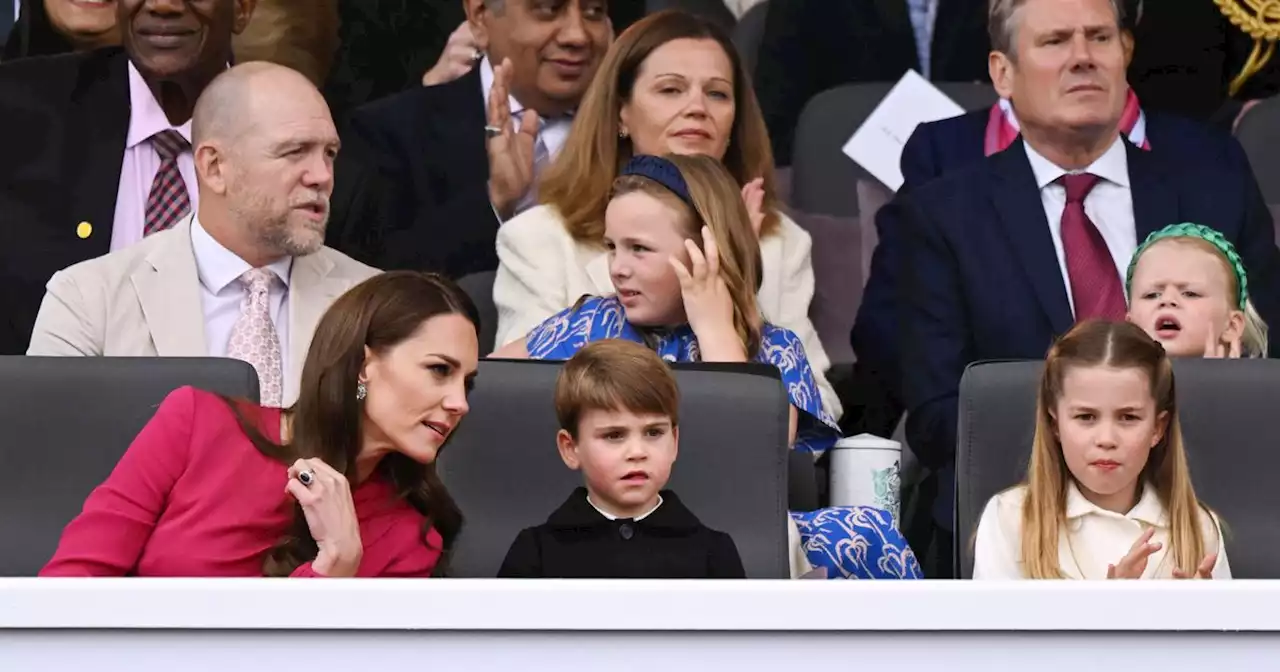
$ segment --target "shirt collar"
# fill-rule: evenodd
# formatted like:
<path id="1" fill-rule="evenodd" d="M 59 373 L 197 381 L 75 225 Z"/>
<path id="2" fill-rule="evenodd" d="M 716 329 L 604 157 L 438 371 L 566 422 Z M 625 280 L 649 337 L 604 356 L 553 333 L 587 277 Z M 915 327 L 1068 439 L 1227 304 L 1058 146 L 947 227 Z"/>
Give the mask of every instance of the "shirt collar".
<path id="1" fill-rule="evenodd" d="M 213 238 L 201 225 L 197 217 L 193 217 L 191 227 L 192 247 L 201 284 L 211 293 L 218 294 L 247 271 L 253 267 Z M 286 257 L 267 266 L 281 281 L 288 288 L 293 257 Z"/>
<path id="2" fill-rule="evenodd" d="M 1144 484 L 1142 494 L 1137 504 L 1126 514 L 1120 514 L 1100 508 L 1084 497 L 1073 479 L 1068 485 L 1066 504 L 1066 517 L 1069 521 L 1091 515 L 1098 515 L 1106 517 L 1135 520 L 1157 527 L 1163 528 L 1168 526 L 1168 517 L 1165 508 L 1159 499 L 1155 487 L 1148 484 Z"/>
<path id="3" fill-rule="evenodd" d="M 164 111 L 144 79 L 133 63 L 129 62 L 127 67 L 128 71 L 131 109 L 126 141 L 126 149 L 131 149 L 148 140 L 158 133 L 168 130 L 177 130 L 190 144 L 191 140 L 191 120 L 177 127 L 171 125 Z"/>
<path id="4" fill-rule="evenodd" d="M 613 521 L 618 520 L 619 517 L 610 513 L 596 505 L 587 494 L 586 500 L 599 514 L 608 520 Z M 643 514 L 637 516 L 632 520 L 640 521 L 651 515 L 661 507 L 663 503 L 662 495 L 659 495 L 657 504 L 652 508 Z"/>
<path id="5" fill-rule="evenodd" d="M 1117 136 L 1106 152 L 1081 172 L 1093 174 L 1107 181 L 1125 188 L 1129 188 L 1129 179 L 1127 163 L 1127 153 L 1123 139 Z M 1035 176 L 1038 188 L 1043 189 L 1070 172 L 1054 164 L 1038 152 L 1024 139 L 1023 144 Z"/>

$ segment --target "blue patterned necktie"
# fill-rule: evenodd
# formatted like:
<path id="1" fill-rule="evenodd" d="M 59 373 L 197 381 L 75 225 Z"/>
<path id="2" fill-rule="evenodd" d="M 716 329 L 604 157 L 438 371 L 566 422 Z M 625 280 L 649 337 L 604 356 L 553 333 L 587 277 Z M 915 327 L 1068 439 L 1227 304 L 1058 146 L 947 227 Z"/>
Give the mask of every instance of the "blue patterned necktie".
<path id="1" fill-rule="evenodd" d="M 921 68 L 921 74 L 927 79 L 931 77 L 930 59 L 932 39 L 934 28 L 936 6 L 942 0 L 907 0 L 909 8 L 910 19 L 913 27 L 918 56 Z"/>

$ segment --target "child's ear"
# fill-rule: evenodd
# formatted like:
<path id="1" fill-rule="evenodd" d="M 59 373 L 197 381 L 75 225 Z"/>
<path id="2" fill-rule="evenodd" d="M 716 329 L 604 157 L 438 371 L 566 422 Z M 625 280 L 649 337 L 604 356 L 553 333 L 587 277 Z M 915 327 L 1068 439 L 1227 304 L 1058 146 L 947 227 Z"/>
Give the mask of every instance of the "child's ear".
<path id="1" fill-rule="evenodd" d="M 1241 338 L 1245 330 L 1246 320 L 1244 312 L 1239 310 L 1232 310 L 1229 314 L 1226 326 L 1220 340 L 1225 343 L 1229 343 Z"/>
<path id="2" fill-rule="evenodd" d="M 1164 411 L 1159 413 L 1156 419 L 1155 433 L 1152 440 L 1151 447 L 1153 448 L 1159 444 L 1164 438 L 1167 432 L 1170 419 L 1170 415 L 1168 411 Z"/>
<path id="3" fill-rule="evenodd" d="M 561 429 L 557 435 L 557 445 L 559 454 L 562 460 L 569 469 L 574 470 L 578 470 L 581 464 L 577 453 L 577 447 L 576 442 L 570 433 L 566 430 Z"/>

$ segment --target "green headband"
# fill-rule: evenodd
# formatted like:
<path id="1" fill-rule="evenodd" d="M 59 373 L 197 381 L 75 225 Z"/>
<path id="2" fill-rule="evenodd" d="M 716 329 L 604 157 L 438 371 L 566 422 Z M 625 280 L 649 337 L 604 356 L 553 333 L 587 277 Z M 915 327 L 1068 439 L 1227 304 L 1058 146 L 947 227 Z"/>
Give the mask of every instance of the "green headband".
<path id="1" fill-rule="evenodd" d="M 1215 248 L 1227 259 L 1235 274 L 1239 291 L 1239 309 L 1244 310 L 1248 299 L 1247 276 L 1244 265 L 1233 244 L 1218 231 L 1210 227 L 1192 223 L 1182 223 L 1167 226 L 1150 234 L 1135 252 L 1128 267 L 1125 284 L 1126 294 L 1130 294 L 1134 272 L 1139 258 L 1150 246 L 1161 240 L 1173 238 L 1195 238 L 1203 240 Z"/>

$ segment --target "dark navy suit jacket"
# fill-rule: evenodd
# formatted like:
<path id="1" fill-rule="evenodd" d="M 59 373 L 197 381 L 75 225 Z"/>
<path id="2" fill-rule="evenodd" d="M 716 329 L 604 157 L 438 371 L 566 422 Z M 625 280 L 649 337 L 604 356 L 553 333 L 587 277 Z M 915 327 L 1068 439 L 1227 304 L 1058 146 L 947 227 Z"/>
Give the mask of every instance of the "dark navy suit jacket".
<path id="1" fill-rule="evenodd" d="M 1073 319 L 1041 199 L 1021 138 L 1005 151 L 944 176 L 910 192 L 900 203 L 897 238 L 900 248 L 898 266 L 904 396 L 908 415 L 907 436 L 912 449 L 927 465 L 949 466 L 956 448 L 958 386 L 966 365 L 983 359 L 1042 358 L 1054 339 L 1072 327 Z M 1250 278 L 1251 295 L 1263 319 L 1273 323 L 1280 318 L 1280 252 L 1275 245 L 1272 221 L 1240 146 L 1233 138 L 1192 122 L 1152 118 L 1151 152 L 1126 144 L 1137 241 L 1171 223 L 1190 221 L 1215 227 L 1237 246 Z M 952 496 L 945 485 L 934 513 L 939 522 L 949 521 Z"/>

